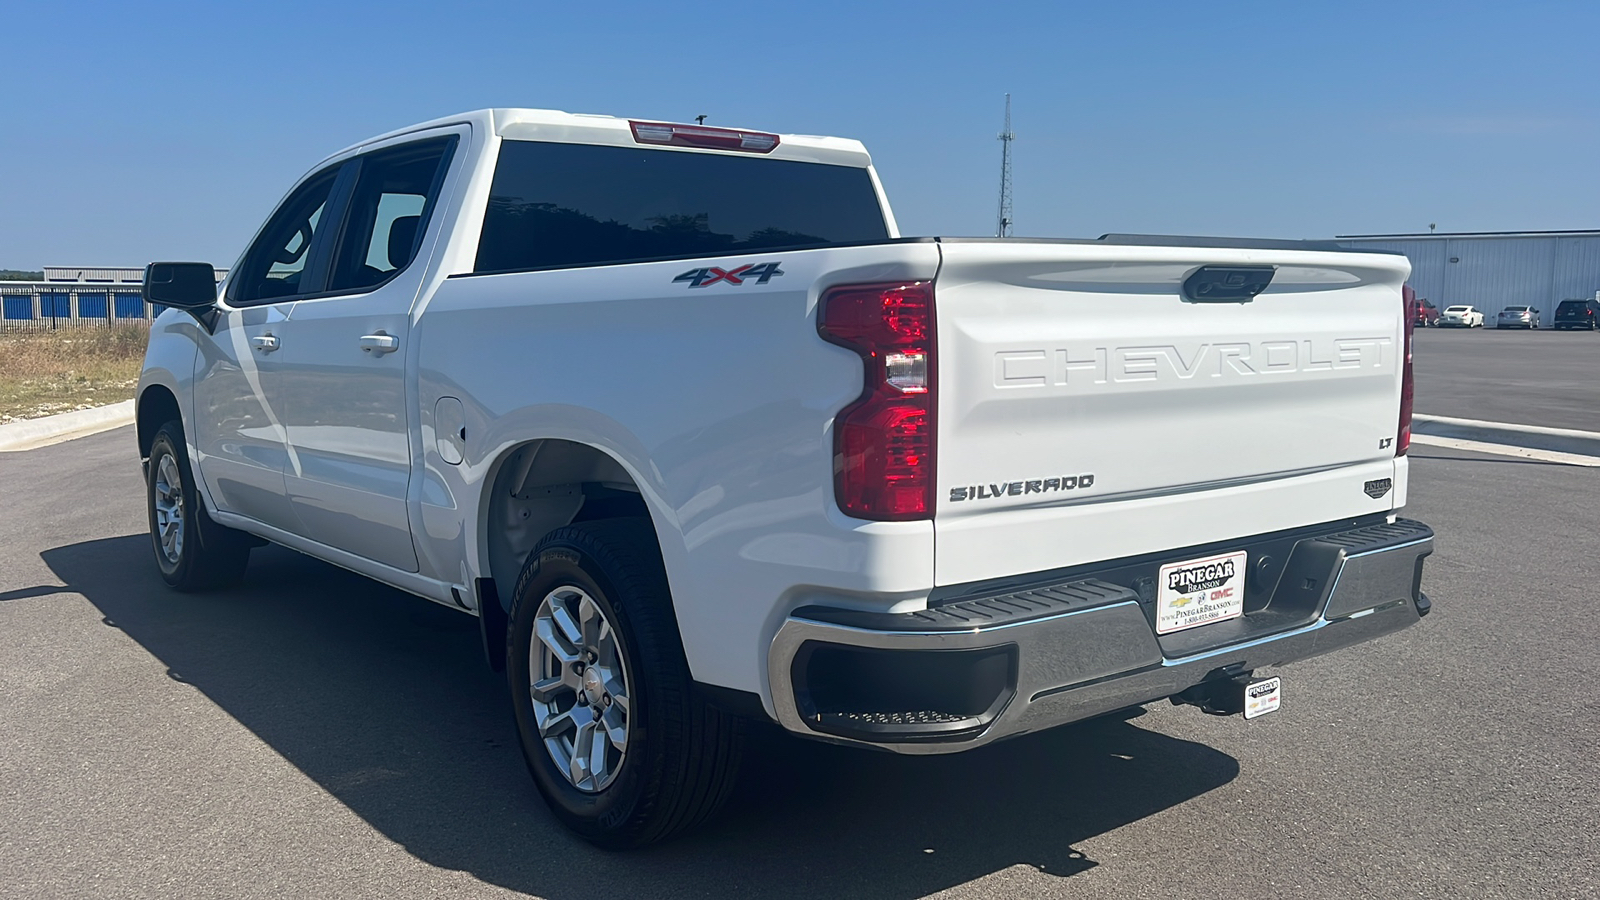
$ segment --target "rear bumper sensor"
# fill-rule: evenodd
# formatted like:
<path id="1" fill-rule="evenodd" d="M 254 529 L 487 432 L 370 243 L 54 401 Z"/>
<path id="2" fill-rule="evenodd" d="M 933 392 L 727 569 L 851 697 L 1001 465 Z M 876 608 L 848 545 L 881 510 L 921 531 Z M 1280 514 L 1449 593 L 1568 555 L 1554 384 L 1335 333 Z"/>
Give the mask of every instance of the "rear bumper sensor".
<path id="1" fill-rule="evenodd" d="M 1432 550 L 1433 533 L 1425 524 L 1401 520 L 1296 540 L 1266 603 L 1252 603 L 1242 617 L 1157 637 L 1148 604 L 1136 589 L 1081 573 L 1070 580 L 953 601 L 925 610 L 893 615 L 814 605 L 796 609 L 779 629 L 769 653 L 768 669 L 778 721 L 793 732 L 911 753 L 952 752 L 1179 694 L 1224 672 L 1238 673 L 1299 660 L 1369 640 L 1414 624 L 1432 605 L 1419 589 L 1423 560 Z M 1128 567 L 1107 567 L 1108 576 L 1125 577 Z"/>

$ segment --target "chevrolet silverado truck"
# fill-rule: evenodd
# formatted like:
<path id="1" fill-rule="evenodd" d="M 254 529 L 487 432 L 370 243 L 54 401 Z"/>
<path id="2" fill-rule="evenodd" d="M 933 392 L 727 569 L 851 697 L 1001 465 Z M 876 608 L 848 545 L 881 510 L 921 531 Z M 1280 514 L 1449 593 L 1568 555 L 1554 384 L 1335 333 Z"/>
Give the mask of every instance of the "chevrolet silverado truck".
<path id="1" fill-rule="evenodd" d="M 136 401 L 155 564 L 177 591 L 223 587 L 244 575 L 252 547 L 272 541 L 477 617 L 489 663 L 507 674 L 523 757 L 554 815 L 589 841 L 618 848 L 656 841 L 706 819 L 728 795 L 752 719 L 810 738 L 911 754 L 950 753 L 1167 698 L 1222 715 L 1276 710 L 1282 684 L 1254 673 L 1405 629 L 1430 609 L 1420 581 L 1433 532 L 1396 514 L 1406 503 L 1412 379 L 1406 258 L 1315 243 L 1109 235 L 1092 241 L 902 237 L 864 146 L 852 140 L 519 109 L 492 109 L 446 118 L 376 137 L 325 159 L 291 188 L 219 287 L 208 264 L 155 262 L 146 270 L 145 299 L 159 305 Z"/>

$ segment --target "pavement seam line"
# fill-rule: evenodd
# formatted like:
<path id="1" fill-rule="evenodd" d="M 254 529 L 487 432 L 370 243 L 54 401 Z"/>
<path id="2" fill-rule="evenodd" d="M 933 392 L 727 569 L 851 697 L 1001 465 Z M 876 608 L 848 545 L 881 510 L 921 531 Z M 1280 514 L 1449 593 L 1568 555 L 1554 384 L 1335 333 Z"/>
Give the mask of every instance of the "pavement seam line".
<path id="1" fill-rule="evenodd" d="M 1425 434 L 1433 437 L 1463 440 L 1495 445 L 1512 446 L 1578 456 L 1600 457 L 1600 432 L 1596 432 L 1418 414 L 1413 418 L 1412 435 Z"/>
<path id="2" fill-rule="evenodd" d="M 1523 447 L 1513 445 L 1421 434 L 1413 432 L 1412 443 L 1442 448 L 1491 454 L 1586 467 L 1600 467 L 1600 457 Z"/>
<path id="3" fill-rule="evenodd" d="M 1600 432 L 1503 422 L 1432 415 L 1418 413 L 1413 416 L 1414 423 L 1433 424 L 1474 428 L 1491 429 L 1498 431 L 1600 440 Z"/>

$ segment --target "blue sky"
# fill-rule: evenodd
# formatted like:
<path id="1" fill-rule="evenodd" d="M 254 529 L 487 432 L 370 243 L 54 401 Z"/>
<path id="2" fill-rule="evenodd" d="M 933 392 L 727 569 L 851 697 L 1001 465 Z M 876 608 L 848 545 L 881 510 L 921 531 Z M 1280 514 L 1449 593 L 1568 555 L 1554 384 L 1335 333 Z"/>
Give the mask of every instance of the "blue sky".
<path id="1" fill-rule="evenodd" d="M 682 121 L 704 112 L 710 124 L 855 137 L 868 144 L 906 234 L 990 234 L 994 227 L 1003 93 L 1013 93 L 1017 233 L 1041 236 L 1094 236 L 1108 231 L 1303 237 L 1389 231 L 1600 228 L 1600 3 L 837 3 L 640 3 L 324 2 L 88 4 L 56 0 L 11 5 L 0 95 L 0 267 L 142 263 L 154 259 L 199 259 L 229 265 L 292 181 L 324 155 L 369 135 L 468 108 L 527 106 Z"/>

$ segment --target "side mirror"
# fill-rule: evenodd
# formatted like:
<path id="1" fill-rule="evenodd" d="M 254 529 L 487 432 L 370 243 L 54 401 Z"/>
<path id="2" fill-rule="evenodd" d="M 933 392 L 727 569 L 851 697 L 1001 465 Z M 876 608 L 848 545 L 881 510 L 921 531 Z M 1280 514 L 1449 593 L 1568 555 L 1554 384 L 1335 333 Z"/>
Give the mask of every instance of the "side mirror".
<path id="1" fill-rule="evenodd" d="M 217 282 L 213 266 L 207 263 L 171 262 L 157 262 L 146 265 L 142 290 L 143 299 L 148 303 L 195 312 L 215 306 L 217 297 Z"/>

